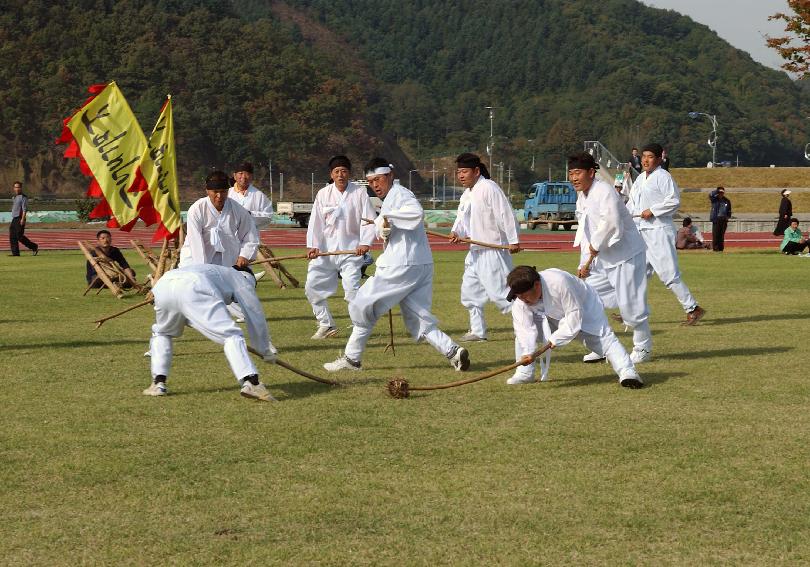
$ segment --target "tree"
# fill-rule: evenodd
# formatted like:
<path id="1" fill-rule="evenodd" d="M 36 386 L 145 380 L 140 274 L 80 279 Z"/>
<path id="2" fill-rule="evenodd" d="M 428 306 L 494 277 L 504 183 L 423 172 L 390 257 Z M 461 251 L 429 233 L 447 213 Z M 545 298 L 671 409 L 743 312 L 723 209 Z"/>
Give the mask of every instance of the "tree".
<path id="1" fill-rule="evenodd" d="M 781 67 L 787 71 L 799 74 L 801 78 L 810 77 L 810 0 L 786 0 L 794 14 L 778 13 L 770 16 L 768 20 L 782 20 L 786 22 L 785 31 L 793 35 L 773 38 L 768 36 L 767 41 L 768 46 L 775 49 L 786 62 Z M 793 43 L 797 38 L 799 45 Z"/>

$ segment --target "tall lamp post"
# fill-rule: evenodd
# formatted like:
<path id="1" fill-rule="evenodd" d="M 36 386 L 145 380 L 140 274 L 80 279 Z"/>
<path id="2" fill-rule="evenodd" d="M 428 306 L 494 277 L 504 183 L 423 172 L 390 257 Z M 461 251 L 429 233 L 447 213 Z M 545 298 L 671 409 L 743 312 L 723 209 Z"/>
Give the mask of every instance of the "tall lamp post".
<path id="1" fill-rule="evenodd" d="M 412 173 L 417 171 L 419 170 L 413 169 L 408 171 L 408 177 L 409 180 L 408 187 L 409 190 L 413 191 L 412 180 Z"/>
<path id="2" fill-rule="evenodd" d="M 489 143 L 487 147 L 487 151 L 489 155 L 489 170 L 492 171 L 493 163 L 494 141 L 493 134 L 494 130 L 493 126 L 494 120 L 494 109 L 498 107 L 491 106 L 487 106 L 484 108 L 489 110 L 490 130 L 490 134 Z"/>
<path id="3" fill-rule="evenodd" d="M 696 119 L 701 116 L 705 116 L 710 120 L 713 129 L 707 143 L 712 149 L 712 166 L 716 165 L 717 130 L 718 123 L 716 115 L 700 112 L 693 111 L 688 113 L 688 116 L 692 119 Z"/>

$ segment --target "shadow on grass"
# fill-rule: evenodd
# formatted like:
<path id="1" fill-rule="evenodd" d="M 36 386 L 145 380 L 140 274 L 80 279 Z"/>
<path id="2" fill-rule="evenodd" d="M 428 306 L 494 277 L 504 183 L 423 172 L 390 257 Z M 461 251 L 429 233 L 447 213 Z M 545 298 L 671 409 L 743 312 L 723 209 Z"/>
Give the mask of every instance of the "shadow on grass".
<path id="1" fill-rule="evenodd" d="M 559 380 L 552 380 L 549 385 L 560 388 L 588 386 L 596 384 L 614 383 L 618 386 L 618 379 L 616 375 L 612 373 L 603 375 L 584 378 L 575 378 Z M 641 371 L 640 373 L 645 384 L 645 388 L 665 382 L 672 378 L 680 378 L 690 376 L 690 374 L 685 372 L 655 372 L 649 373 Z"/>
<path id="2" fill-rule="evenodd" d="M 111 339 L 104 341 L 96 341 L 92 340 L 82 341 L 81 340 L 61 342 L 51 342 L 39 344 L 5 345 L 0 345 L 0 352 L 5 351 L 46 349 L 50 350 L 64 348 L 76 348 L 102 346 L 111 347 L 124 344 L 135 344 L 148 345 L 148 340 L 127 340 Z"/>
<path id="3" fill-rule="evenodd" d="M 726 325 L 740 323 L 767 321 L 792 320 L 804 320 L 808 318 L 808 313 L 774 313 L 770 314 L 764 314 L 739 317 L 719 318 L 705 318 L 696 326 L 709 326 Z"/>
<path id="4" fill-rule="evenodd" d="M 654 355 L 653 361 L 659 358 L 664 359 L 691 360 L 697 358 L 731 357 L 740 356 L 749 357 L 753 354 L 761 355 L 764 354 L 775 354 L 788 352 L 795 349 L 791 347 L 775 346 L 773 347 L 745 347 L 722 349 L 695 351 L 684 352 L 664 355 L 658 357 Z"/>

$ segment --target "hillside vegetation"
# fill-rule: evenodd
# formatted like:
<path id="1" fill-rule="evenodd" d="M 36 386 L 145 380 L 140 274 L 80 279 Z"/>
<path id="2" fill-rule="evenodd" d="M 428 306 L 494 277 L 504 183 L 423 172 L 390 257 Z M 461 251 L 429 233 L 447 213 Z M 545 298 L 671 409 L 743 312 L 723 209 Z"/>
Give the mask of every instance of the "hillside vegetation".
<path id="1" fill-rule="evenodd" d="M 165 94 L 174 95 L 179 166 L 185 195 L 196 189 L 206 171 L 248 159 L 256 163 L 260 177 L 284 172 L 288 195 L 308 195 L 311 173 L 319 185 L 326 180 L 324 163 L 332 153 L 346 152 L 359 164 L 375 152 L 389 155 L 401 171 L 424 170 L 432 158 L 469 150 L 486 153 L 490 126 L 486 106 L 494 106 L 494 161 L 511 170 L 514 182 L 525 185 L 588 139 L 600 139 L 622 159 L 631 145 L 654 139 L 668 146 L 680 164 L 705 164 L 709 121 L 687 119 L 690 109 L 718 114 L 720 125 L 718 159 L 737 159 L 746 164 L 799 165 L 810 133 L 806 92 L 782 73 L 761 66 L 704 27 L 673 12 L 648 8 L 633 0 L 557 0 L 443 3 L 436 0 L 286 0 L 185 0 L 139 1 L 85 0 L 51 3 L 40 0 L 10 0 L 0 14 L 0 57 L 11 64 L 0 67 L 0 140 L 5 150 L 0 158 L 0 185 L 21 178 L 33 194 L 76 194 L 85 186 L 75 163 L 64 163 L 54 142 L 64 118 L 80 105 L 90 84 L 117 80 L 145 131 L 150 132 Z M 417 176 L 412 183 L 423 191 L 426 187 Z"/>

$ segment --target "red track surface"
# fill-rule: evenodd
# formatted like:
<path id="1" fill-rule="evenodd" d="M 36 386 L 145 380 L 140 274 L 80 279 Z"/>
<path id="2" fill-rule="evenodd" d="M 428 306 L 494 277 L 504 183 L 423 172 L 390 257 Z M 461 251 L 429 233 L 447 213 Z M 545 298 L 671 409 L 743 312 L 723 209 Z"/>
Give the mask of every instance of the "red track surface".
<path id="1" fill-rule="evenodd" d="M 44 229 L 28 228 L 25 234 L 43 250 L 65 250 L 78 249 L 77 240 L 87 240 L 94 241 L 97 229 Z M 572 251 L 574 232 L 543 232 L 523 231 L 521 235 L 521 245 L 527 249 L 543 249 L 563 251 Z M 275 228 L 261 231 L 261 241 L 272 248 L 296 248 L 305 246 L 306 230 L 298 228 Z M 726 233 L 726 246 L 730 248 L 746 247 L 751 248 L 770 248 L 777 249 L 782 239 L 767 232 Z M 113 230 L 114 244 L 122 248 L 131 248 L 130 239 L 137 239 L 149 247 L 154 228 L 137 227 L 129 233 Z M 431 247 L 435 250 L 465 250 L 467 245 L 454 245 L 443 239 L 430 236 Z M 0 241 L 0 250 L 9 250 L 9 242 L 3 237 Z M 27 250 L 23 247 L 21 252 L 25 254 Z"/>

